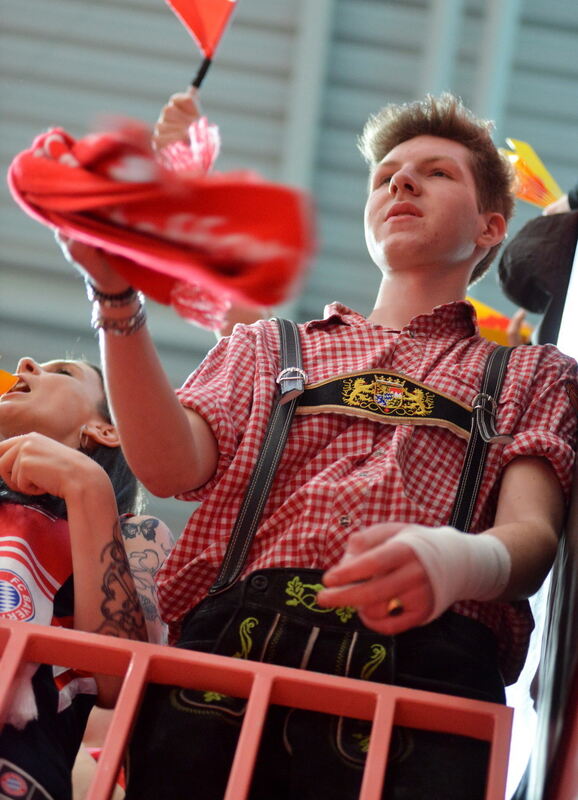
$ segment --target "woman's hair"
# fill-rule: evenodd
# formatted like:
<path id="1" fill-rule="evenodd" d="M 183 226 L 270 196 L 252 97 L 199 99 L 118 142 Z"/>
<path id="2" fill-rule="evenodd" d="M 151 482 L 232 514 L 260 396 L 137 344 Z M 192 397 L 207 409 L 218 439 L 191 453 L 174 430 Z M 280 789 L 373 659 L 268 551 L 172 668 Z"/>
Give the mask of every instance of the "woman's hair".
<path id="1" fill-rule="evenodd" d="M 119 514 L 130 513 L 136 514 L 142 512 L 143 502 L 143 494 L 137 480 L 127 463 L 121 447 L 113 447 L 91 442 L 90 448 L 81 448 L 81 452 L 89 456 L 103 468 L 109 477 L 115 493 Z M 104 389 L 104 382 L 101 369 L 93 364 L 89 364 L 99 375 L 103 388 L 103 398 L 96 408 L 106 422 L 113 424 L 112 418 Z"/>
<path id="2" fill-rule="evenodd" d="M 450 93 L 446 92 L 437 97 L 427 95 L 424 100 L 405 104 L 389 104 L 368 119 L 358 142 L 358 146 L 371 170 L 395 147 L 403 142 L 418 136 L 427 135 L 453 140 L 463 145 L 469 150 L 472 171 L 476 186 L 480 212 L 500 212 L 508 223 L 514 209 L 514 174 L 509 161 L 501 155 L 491 138 L 492 124 L 477 117 L 462 104 L 461 100 Z M 499 248 L 499 244 L 491 248 L 487 255 L 477 264 L 471 276 L 470 283 L 480 279 L 488 269 Z"/>
<path id="3" fill-rule="evenodd" d="M 90 446 L 86 448 L 80 447 L 79 451 L 90 457 L 104 469 L 110 480 L 115 494 L 118 510 L 120 515 L 127 513 L 136 514 L 141 513 L 144 504 L 142 491 L 138 482 L 127 463 L 121 447 L 109 447 L 105 445 L 91 442 Z M 49 494 L 39 495 L 28 495 L 13 491 L 0 479 L 0 502 L 8 502 L 21 504 L 34 505 L 60 518 L 67 518 L 66 505 L 63 499 Z M 99 375 L 103 388 L 103 398 L 98 404 L 97 409 L 99 413 L 106 422 L 113 424 L 108 404 L 104 390 L 104 383 L 101 369 L 93 364 L 88 364 Z"/>

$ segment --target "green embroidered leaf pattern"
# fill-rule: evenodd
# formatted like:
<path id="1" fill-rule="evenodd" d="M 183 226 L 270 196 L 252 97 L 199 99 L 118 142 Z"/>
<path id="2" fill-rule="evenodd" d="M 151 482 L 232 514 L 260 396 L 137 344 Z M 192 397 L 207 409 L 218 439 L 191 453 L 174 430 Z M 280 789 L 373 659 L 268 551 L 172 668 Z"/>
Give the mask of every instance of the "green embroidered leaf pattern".
<path id="1" fill-rule="evenodd" d="M 286 587 L 286 593 L 293 599 L 285 601 L 287 605 L 295 606 L 299 605 L 300 599 L 303 589 L 303 585 L 299 578 L 296 576 L 289 581 Z"/>
<path id="2" fill-rule="evenodd" d="M 351 619 L 356 610 L 352 607 L 326 608 L 319 607 L 316 601 L 317 593 L 324 588 L 322 584 L 304 584 L 297 575 L 287 583 L 285 592 L 292 599 L 286 600 L 286 605 L 291 606 L 303 605 L 307 609 L 316 613 L 330 613 L 335 612 L 338 618 L 344 623 Z"/>
<path id="3" fill-rule="evenodd" d="M 250 633 L 259 622 L 255 617 L 249 617 L 242 621 L 239 627 L 239 635 L 241 643 L 241 651 L 236 652 L 232 657 L 247 659 L 251 651 L 253 642 Z M 205 703 L 218 702 L 227 697 L 226 695 L 213 691 L 207 691 L 202 695 Z"/>
<path id="4" fill-rule="evenodd" d="M 360 751 L 364 753 L 368 752 L 370 740 L 370 735 L 363 735 L 359 733 L 353 734 L 353 738 L 358 740 L 358 746 Z"/>
<path id="5" fill-rule="evenodd" d="M 252 616 L 242 621 L 239 627 L 239 635 L 241 643 L 241 651 L 236 652 L 233 657 L 237 658 L 248 659 L 253 643 L 250 634 L 254 627 L 259 624 L 258 620 Z"/>
<path id="6" fill-rule="evenodd" d="M 340 607 L 335 609 L 335 613 L 342 622 L 345 623 L 351 619 L 355 612 L 355 607 Z"/>
<path id="7" fill-rule="evenodd" d="M 203 696 L 204 702 L 208 703 L 213 702 L 217 702 L 225 698 L 226 695 L 211 691 L 206 691 Z"/>
<path id="8" fill-rule="evenodd" d="M 387 654 L 386 648 L 380 644 L 375 644 L 371 646 L 372 657 L 363 667 L 360 676 L 362 680 L 369 680 L 371 676 L 384 660 Z"/>

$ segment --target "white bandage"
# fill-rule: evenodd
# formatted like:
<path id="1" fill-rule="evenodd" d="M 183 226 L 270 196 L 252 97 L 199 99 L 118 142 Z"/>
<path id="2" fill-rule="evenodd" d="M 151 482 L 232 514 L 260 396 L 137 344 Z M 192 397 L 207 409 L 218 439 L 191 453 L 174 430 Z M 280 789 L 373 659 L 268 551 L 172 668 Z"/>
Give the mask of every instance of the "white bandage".
<path id="1" fill-rule="evenodd" d="M 507 586 L 511 570 L 511 557 L 505 545 L 497 538 L 489 534 L 465 534 L 451 527 L 432 528 L 412 524 L 405 527 L 394 537 L 394 541 L 405 543 L 412 548 L 425 570 L 430 580 L 434 597 L 434 609 L 427 622 L 436 618 L 457 601 L 470 599 L 485 601 L 498 597 Z"/>

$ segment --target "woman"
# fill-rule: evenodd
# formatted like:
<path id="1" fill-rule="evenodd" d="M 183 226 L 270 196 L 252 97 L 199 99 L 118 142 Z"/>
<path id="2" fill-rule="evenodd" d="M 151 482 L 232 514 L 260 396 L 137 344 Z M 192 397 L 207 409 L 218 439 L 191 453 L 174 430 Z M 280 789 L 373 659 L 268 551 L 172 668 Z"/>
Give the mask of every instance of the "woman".
<path id="1" fill-rule="evenodd" d="M 100 370 L 82 361 L 63 360 L 39 364 L 27 357 L 18 362 L 18 382 L 0 398 L 0 617 L 56 625 L 133 639 L 147 640 L 161 641 L 162 629 L 156 605 L 153 577 L 171 546 L 169 530 L 157 519 L 133 515 L 138 506 L 138 487 L 120 449 L 118 435 L 109 415 Z M 90 709 L 95 704 L 112 706 L 121 683 L 117 677 L 80 675 L 48 665 L 26 665 L 0 739 L 0 779 L 23 796 L 62 800 L 71 798 L 70 774 Z"/>

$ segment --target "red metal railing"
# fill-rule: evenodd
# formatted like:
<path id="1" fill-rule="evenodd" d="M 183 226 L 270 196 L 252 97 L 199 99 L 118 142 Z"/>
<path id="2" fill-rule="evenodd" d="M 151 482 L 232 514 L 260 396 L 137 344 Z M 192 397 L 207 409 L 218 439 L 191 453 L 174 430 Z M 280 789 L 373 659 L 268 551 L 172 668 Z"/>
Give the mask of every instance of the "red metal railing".
<path id="1" fill-rule="evenodd" d="M 224 800 L 246 800 L 265 716 L 270 703 L 374 721 L 359 800 L 378 800 L 381 794 L 392 727 L 395 724 L 435 731 L 456 733 L 492 742 L 485 800 L 504 800 L 512 718 L 512 710 L 508 707 L 433 693 L 412 690 L 244 660 L 193 652 L 25 623 L 1 622 L 0 627 L 0 725 L 4 719 L 10 696 L 10 687 L 20 665 L 28 661 L 47 663 L 125 677 L 87 800 L 107 800 L 112 793 L 134 717 L 147 682 L 170 684 L 248 698 L 245 716 Z"/>

